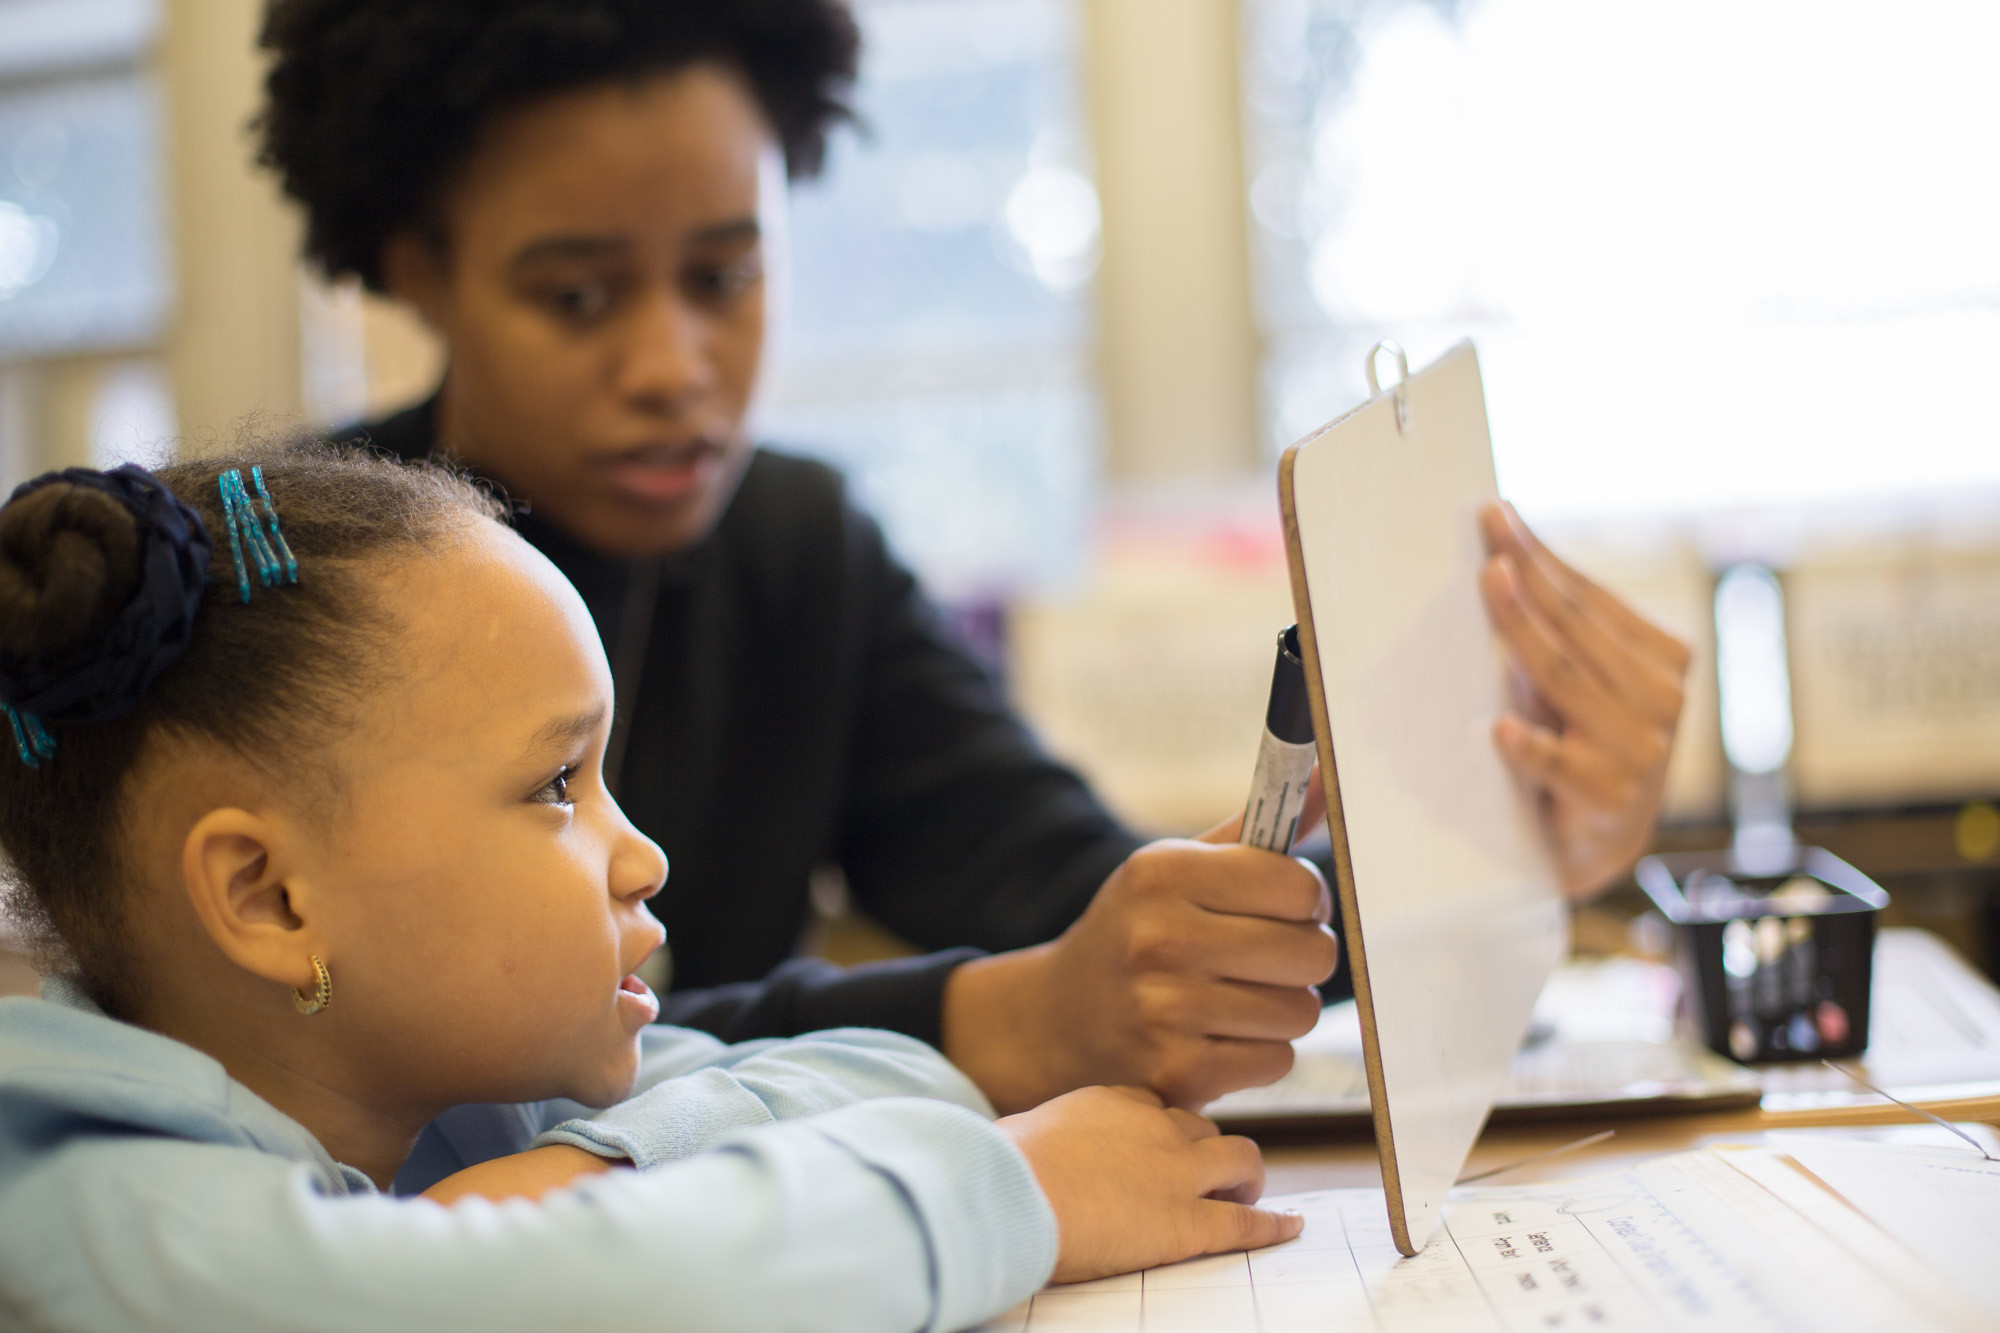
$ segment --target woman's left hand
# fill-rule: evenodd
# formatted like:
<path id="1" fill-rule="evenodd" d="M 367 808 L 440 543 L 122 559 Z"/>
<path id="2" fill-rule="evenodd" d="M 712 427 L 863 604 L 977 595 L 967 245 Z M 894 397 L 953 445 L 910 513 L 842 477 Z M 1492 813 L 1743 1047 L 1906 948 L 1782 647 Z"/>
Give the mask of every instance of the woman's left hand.
<path id="1" fill-rule="evenodd" d="M 1489 556 L 1480 576 L 1489 614 L 1513 657 L 1516 709 L 1495 724 L 1494 739 L 1506 763 L 1537 790 L 1553 838 L 1564 890 L 1579 901 L 1600 892 L 1625 874 L 1651 841 L 1683 699 L 1683 681 L 1691 658 L 1689 646 L 1644 619 L 1549 552 L 1507 504 L 1492 504 L 1479 517 Z"/>

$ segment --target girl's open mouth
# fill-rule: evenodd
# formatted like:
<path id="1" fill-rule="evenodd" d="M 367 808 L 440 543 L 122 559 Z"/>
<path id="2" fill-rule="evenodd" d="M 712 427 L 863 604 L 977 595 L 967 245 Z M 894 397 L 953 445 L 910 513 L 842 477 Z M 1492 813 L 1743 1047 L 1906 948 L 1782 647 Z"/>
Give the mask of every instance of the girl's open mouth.
<path id="1" fill-rule="evenodd" d="M 636 1020 L 635 1026 L 643 1026 L 656 1021 L 659 1015 L 659 1002 L 647 985 L 635 975 L 628 975 L 620 981 L 618 1003 L 620 1010 L 627 1018 Z"/>

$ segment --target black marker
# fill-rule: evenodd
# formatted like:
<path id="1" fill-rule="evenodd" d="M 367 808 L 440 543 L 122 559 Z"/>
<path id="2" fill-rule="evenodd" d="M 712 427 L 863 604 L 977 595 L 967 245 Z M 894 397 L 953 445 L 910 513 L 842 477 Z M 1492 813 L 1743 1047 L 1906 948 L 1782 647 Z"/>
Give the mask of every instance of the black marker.
<path id="1" fill-rule="evenodd" d="M 1266 719 L 1239 843 L 1288 853 L 1297 829 L 1316 755 L 1314 731 L 1296 624 L 1278 636 L 1277 655 Z"/>

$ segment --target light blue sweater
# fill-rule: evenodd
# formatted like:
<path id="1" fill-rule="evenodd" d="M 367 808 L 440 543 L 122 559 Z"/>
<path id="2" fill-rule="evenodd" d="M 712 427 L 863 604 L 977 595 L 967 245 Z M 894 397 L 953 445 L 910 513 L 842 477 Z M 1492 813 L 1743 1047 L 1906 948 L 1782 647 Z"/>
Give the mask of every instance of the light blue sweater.
<path id="1" fill-rule="evenodd" d="M 380 1194 L 358 1170 L 334 1161 L 311 1135 L 189 1046 L 106 1017 L 68 983 L 50 981 L 40 999 L 0 999 L 0 1326 L 53 1330 L 440 1329 L 948 1329 L 975 1323 L 1022 1300 L 1046 1279 L 1055 1261 L 1056 1224 L 1025 1160 L 989 1123 L 990 1109 L 975 1087 L 926 1045 L 887 1033 L 853 1030 L 730 1046 L 685 1030 L 657 1027 L 645 1032 L 637 1097 L 593 1119 L 573 1103 L 460 1109 L 429 1129 L 396 1187 L 417 1188 L 461 1165 L 525 1147 L 539 1135 L 639 1162 L 534 1202 L 466 1200 L 452 1206 Z"/>

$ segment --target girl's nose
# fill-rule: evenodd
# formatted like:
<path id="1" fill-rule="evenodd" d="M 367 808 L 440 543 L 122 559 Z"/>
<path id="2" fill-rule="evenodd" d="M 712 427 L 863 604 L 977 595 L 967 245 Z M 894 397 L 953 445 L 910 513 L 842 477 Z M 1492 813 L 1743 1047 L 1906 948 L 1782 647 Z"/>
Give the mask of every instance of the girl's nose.
<path id="1" fill-rule="evenodd" d="M 611 893 L 621 900 L 645 901 L 661 891 L 668 873 L 668 860 L 660 847 L 630 824 L 620 812 L 618 817 L 621 827 L 613 857 L 610 879 Z"/>

